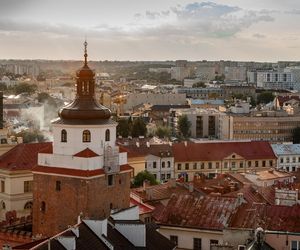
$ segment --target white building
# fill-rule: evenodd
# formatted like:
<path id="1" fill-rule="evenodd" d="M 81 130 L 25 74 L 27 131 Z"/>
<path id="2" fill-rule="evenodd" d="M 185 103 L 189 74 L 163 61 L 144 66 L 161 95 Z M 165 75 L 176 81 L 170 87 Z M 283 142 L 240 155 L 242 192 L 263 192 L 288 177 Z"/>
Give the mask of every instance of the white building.
<path id="1" fill-rule="evenodd" d="M 199 108 L 191 108 L 189 109 L 170 109 L 169 124 L 174 135 L 178 132 L 177 128 L 178 124 L 178 121 L 181 116 L 186 115 L 191 124 L 190 130 L 192 138 L 200 138 L 221 139 L 229 139 L 229 123 L 224 122 L 224 118 L 223 117 L 227 116 L 226 114 L 221 112 L 216 109 L 212 108 L 203 109 Z"/>
<path id="2" fill-rule="evenodd" d="M 293 77 L 291 72 L 286 71 L 282 71 L 276 70 L 278 71 L 261 71 L 257 72 L 257 87 L 273 89 L 293 89 L 294 87 L 294 82 Z"/>
<path id="3" fill-rule="evenodd" d="M 271 144 L 272 148 L 274 152 L 278 158 L 277 165 L 277 169 L 281 170 L 285 170 L 289 172 L 294 171 L 298 171 L 299 168 L 300 170 L 300 144 Z"/>

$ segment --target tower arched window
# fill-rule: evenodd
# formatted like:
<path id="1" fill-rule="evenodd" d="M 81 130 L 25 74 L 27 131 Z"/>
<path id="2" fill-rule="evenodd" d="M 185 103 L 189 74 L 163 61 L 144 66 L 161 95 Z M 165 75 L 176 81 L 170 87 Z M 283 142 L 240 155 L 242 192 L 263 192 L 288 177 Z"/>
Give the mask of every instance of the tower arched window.
<path id="1" fill-rule="evenodd" d="M 43 200 L 41 203 L 40 210 L 41 212 L 45 212 L 46 210 L 46 204 Z"/>
<path id="2" fill-rule="evenodd" d="M 108 128 L 105 133 L 105 141 L 110 141 L 110 131 Z"/>
<path id="3" fill-rule="evenodd" d="M 32 209 L 32 207 L 33 203 L 30 201 L 25 203 L 24 207 L 25 211 L 27 209 Z"/>
<path id="4" fill-rule="evenodd" d="M 61 132 L 61 142 L 67 142 L 67 132 L 64 128 Z"/>
<path id="5" fill-rule="evenodd" d="M 85 142 L 91 142 L 91 134 L 89 130 L 84 130 L 82 136 L 82 141 Z"/>

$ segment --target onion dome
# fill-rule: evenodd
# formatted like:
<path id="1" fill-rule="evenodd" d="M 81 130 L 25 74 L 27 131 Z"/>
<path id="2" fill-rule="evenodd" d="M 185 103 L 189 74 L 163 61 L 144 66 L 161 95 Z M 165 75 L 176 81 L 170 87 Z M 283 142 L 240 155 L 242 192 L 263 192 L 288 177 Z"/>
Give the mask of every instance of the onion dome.
<path id="1" fill-rule="evenodd" d="M 95 98 L 95 82 L 94 78 L 95 74 L 89 67 L 87 63 L 87 43 L 86 40 L 84 44 L 85 48 L 85 52 L 84 56 L 85 58 L 84 65 L 77 73 L 77 92 L 75 100 L 71 103 L 59 110 L 59 116 L 64 123 L 68 122 L 81 124 L 84 123 L 103 123 L 111 117 L 111 111 L 107 108 L 99 104 Z"/>

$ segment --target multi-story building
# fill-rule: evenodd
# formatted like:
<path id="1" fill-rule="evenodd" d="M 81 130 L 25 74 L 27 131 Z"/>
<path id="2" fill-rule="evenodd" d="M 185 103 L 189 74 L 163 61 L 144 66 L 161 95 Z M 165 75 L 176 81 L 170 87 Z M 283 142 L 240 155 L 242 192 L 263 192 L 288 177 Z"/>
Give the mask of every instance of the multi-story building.
<path id="1" fill-rule="evenodd" d="M 230 99 L 234 97 L 234 96 L 241 95 L 245 97 L 249 97 L 256 98 L 256 95 L 255 88 L 256 87 L 243 84 L 245 85 L 238 85 L 224 84 L 220 86 L 223 92 L 223 95 L 224 99 Z"/>
<path id="2" fill-rule="evenodd" d="M 229 122 L 230 129 L 232 129 L 232 138 L 230 139 L 241 140 L 247 139 L 254 140 L 265 140 L 273 142 L 287 142 L 292 141 L 292 132 L 296 127 L 300 126 L 300 115 L 289 115 L 285 112 L 267 111 L 269 112 L 260 112 L 253 115 L 236 115 L 230 114 L 231 119 L 227 119 Z"/>
<path id="3" fill-rule="evenodd" d="M 278 158 L 277 165 L 277 169 L 281 170 L 285 170 L 289 172 L 292 171 L 297 171 L 300 167 L 300 144 L 273 144 L 271 145 L 272 147 L 274 152 Z"/>
<path id="4" fill-rule="evenodd" d="M 226 133 L 229 131 L 228 124 L 224 122 L 220 123 L 220 120 L 226 120 L 219 117 L 226 116 L 226 114 L 221 112 L 216 109 L 211 108 L 207 109 L 191 108 L 189 109 L 171 109 L 169 119 L 169 125 L 173 134 L 177 134 L 178 130 L 177 128 L 178 124 L 178 121 L 181 116 L 186 115 L 191 125 L 190 130 L 192 138 L 208 138 L 229 139 L 229 135 Z"/>
<path id="5" fill-rule="evenodd" d="M 272 89 L 293 89 L 294 85 L 293 74 L 284 70 L 278 71 L 280 70 L 275 71 L 271 70 L 273 71 L 258 71 L 257 74 L 257 87 Z"/>
<path id="6" fill-rule="evenodd" d="M 177 88 L 176 91 L 179 94 L 185 94 L 187 98 L 191 98 L 196 99 L 200 98 L 203 99 L 220 99 L 224 98 L 224 92 L 222 89 L 213 87 L 201 88 L 188 88 L 184 87 L 182 88 Z"/>
<path id="7" fill-rule="evenodd" d="M 186 181 L 191 181 L 196 176 L 204 174 L 209 176 L 213 176 L 217 173 L 256 171 L 263 170 L 270 168 L 276 167 L 276 161 L 277 159 L 269 143 L 267 142 L 245 141 L 243 142 L 217 142 L 205 143 L 207 142 L 199 143 L 177 143 L 173 145 L 173 150 L 175 165 L 175 177 L 177 178 L 184 177 Z"/>
<path id="8" fill-rule="evenodd" d="M 246 76 L 247 68 L 242 66 L 226 66 L 225 69 L 225 77 L 226 81 L 228 81 L 241 82 L 246 81 Z"/>
<path id="9" fill-rule="evenodd" d="M 126 111 L 132 112 L 136 106 L 143 104 L 160 105 L 182 105 L 186 104 L 186 94 L 184 93 L 171 93 L 164 93 L 166 94 L 158 93 L 132 93 L 123 98 L 126 100 L 123 104 L 123 109 L 126 113 Z"/>

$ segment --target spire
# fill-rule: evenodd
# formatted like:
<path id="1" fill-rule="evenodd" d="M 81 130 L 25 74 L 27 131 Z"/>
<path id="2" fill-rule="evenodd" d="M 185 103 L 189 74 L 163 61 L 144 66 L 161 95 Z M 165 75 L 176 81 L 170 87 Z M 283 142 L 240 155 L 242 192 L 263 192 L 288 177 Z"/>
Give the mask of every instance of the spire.
<path id="1" fill-rule="evenodd" d="M 87 46 L 88 44 L 86 40 L 85 39 L 84 46 L 85 47 L 84 50 L 85 64 L 83 65 L 87 66 L 87 55 L 88 57 L 87 50 Z"/>

